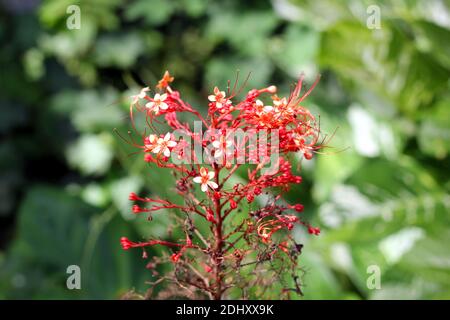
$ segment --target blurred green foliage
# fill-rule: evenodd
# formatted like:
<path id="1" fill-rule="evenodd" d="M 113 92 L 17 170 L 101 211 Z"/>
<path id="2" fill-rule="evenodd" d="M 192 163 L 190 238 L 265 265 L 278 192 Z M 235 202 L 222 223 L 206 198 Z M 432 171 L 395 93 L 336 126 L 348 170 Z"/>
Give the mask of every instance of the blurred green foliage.
<path id="1" fill-rule="evenodd" d="M 131 289 L 145 291 L 150 274 L 138 252 L 125 252 L 120 249 L 118 238 L 125 235 L 135 239 L 166 235 L 167 218 L 162 213 L 151 222 L 132 216 L 127 198 L 130 191 L 171 196 L 172 180 L 169 173 L 149 170 L 113 132 L 113 127 L 125 132 L 129 124 L 127 116 L 128 97 L 142 86 L 154 84 L 166 68 L 176 76 L 175 85 L 194 106 L 205 107 L 207 95 L 215 85 L 222 87 L 240 71 L 241 80 L 251 71 L 246 88 L 276 84 L 284 94 L 303 70 L 309 83 L 321 72 L 323 78 L 305 104 L 321 117 L 322 130 L 330 135 L 338 128 L 331 144 L 335 148 L 307 163 L 301 163 L 305 182 L 288 193 L 288 200 L 304 202 L 306 216 L 323 229 L 321 236 L 312 238 L 299 229 L 297 236 L 305 245 L 302 256 L 306 299 L 417 299 L 450 298 L 450 179 L 449 155 L 450 147 L 450 6 L 447 0 L 352 1 L 310 0 L 236 1 L 164 0 L 55 0 L 18 2 L 7 0 L 1 2 L 0 46 L 0 135 L 0 220 L 0 298 L 102 298 L 116 298 Z M 66 290 L 66 267 L 71 264 L 81 265 L 83 290 Z M 81 8 L 81 30 L 70 30 L 66 28 L 67 7 L 74 4 Z M 370 264 L 381 268 L 381 290 L 370 290 L 366 283 Z M 368 7 L 375 3 L 381 10 L 381 29 L 367 28 Z"/>

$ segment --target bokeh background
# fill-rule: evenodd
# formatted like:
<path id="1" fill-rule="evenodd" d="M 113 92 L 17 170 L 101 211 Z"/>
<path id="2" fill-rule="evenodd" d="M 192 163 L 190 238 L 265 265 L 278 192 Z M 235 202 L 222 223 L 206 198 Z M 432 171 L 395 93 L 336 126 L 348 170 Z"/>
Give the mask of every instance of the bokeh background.
<path id="1" fill-rule="evenodd" d="M 165 235 L 167 219 L 161 214 L 150 223 L 130 214 L 129 191 L 172 197 L 172 178 L 164 172 L 148 170 L 140 157 L 129 156 L 130 149 L 112 132 L 115 127 L 125 132 L 130 123 L 127 114 L 129 96 L 145 85 L 154 85 L 167 68 L 176 76 L 175 85 L 193 105 L 203 108 L 214 85 L 222 87 L 240 71 L 241 78 L 252 72 L 246 88 L 275 84 L 287 95 L 292 84 L 303 71 L 309 85 L 320 72 L 322 79 L 304 105 L 320 116 L 323 131 L 330 134 L 337 130 L 328 153 L 302 164 L 304 182 L 288 194 L 288 201 L 299 201 L 305 205 L 305 215 L 323 230 L 319 237 L 307 236 L 299 229 L 296 236 L 306 245 L 300 260 L 304 271 L 305 299 L 425 299 L 450 298 L 450 171 L 449 160 L 450 138 L 450 4 L 443 0 L 354 1 L 310 0 L 237 1 L 167 0 L 46 0 L 0 0 L 0 136 L 0 298 L 61 299 L 115 299 L 131 289 L 144 292 L 149 275 L 139 251 L 122 252 L 118 239 L 124 235 L 134 239 Z M 66 289 L 66 267 L 72 264 L 80 265 L 82 272 L 82 290 Z M 81 30 L 67 30 L 67 8 L 74 3 L 81 8 Z M 381 29 L 367 28 L 368 6 L 374 4 L 381 9 Z M 381 290 L 367 288 L 368 269 L 373 264 L 381 269 Z"/>

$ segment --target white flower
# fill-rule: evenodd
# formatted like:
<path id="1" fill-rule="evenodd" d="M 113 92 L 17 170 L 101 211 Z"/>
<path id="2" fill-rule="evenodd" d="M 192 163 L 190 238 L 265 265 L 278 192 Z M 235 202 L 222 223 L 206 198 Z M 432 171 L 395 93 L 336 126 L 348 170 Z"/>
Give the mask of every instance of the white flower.
<path id="1" fill-rule="evenodd" d="M 209 95 L 208 98 L 209 101 L 214 102 L 216 103 L 216 107 L 217 109 L 221 109 L 223 105 L 227 103 L 227 99 L 225 99 L 225 93 L 224 91 L 220 91 L 218 87 L 215 87 L 214 90 L 214 95 Z"/>
<path id="2" fill-rule="evenodd" d="M 194 177 L 193 180 L 196 183 L 200 183 L 201 185 L 201 191 L 206 192 L 208 188 L 208 186 L 214 189 L 218 188 L 218 184 L 210 180 L 214 178 L 215 174 L 214 172 L 208 172 L 207 168 L 202 167 L 200 170 L 200 176 Z"/>
<path id="3" fill-rule="evenodd" d="M 219 158 L 226 152 L 227 155 L 230 155 L 231 153 L 229 149 L 229 147 L 233 144 L 233 140 L 231 139 L 225 138 L 225 136 L 221 135 L 219 139 L 212 142 L 212 146 L 215 148 L 214 153 L 214 158 Z"/>
<path id="4" fill-rule="evenodd" d="M 150 134 L 148 138 L 145 142 L 145 150 L 148 151 L 152 151 L 157 145 L 158 138 L 157 135 L 153 134 Z"/>
<path id="5" fill-rule="evenodd" d="M 273 100 L 273 104 L 275 107 L 275 113 L 278 114 L 283 113 L 287 115 L 293 115 L 295 114 L 295 110 L 292 107 L 288 102 L 286 98 L 285 97 L 281 99 L 275 99 Z"/>
<path id="6" fill-rule="evenodd" d="M 297 147 L 303 147 L 305 143 L 305 140 L 303 136 L 297 133 L 294 133 L 292 136 L 292 138 L 294 142 Z"/>
<path id="7" fill-rule="evenodd" d="M 264 106 L 263 111 L 265 113 L 269 113 L 273 111 L 275 109 L 271 106 Z"/>
<path id="8" fill-rule="evenodd" d="M 146 97 L 146 92 L 150 91 L 149 87 L 144 87 L 146 88 L 142 88 L 139 94 L 131 96 L 132 100 L 132 104 L 134 105 L 140 100 L 138 99 L 142 99 Z"/>
<path id="9" fill-rule="evenodd" d="M 258 99 L 255 103 L 256 110 L 256 114 L 258 115 L 270 113 L 270 112 L 274 111 L 274 110 L 273 106 L 265 106 L 263 102 L 262 101 Z"/>
<path id="10" fill-rule="evenodd" d="M 170 133 L 167 133 L 164 138 L 158 138 L 156 142 L 156 146 L 153 148 L 152 152 L 155 153 L 159 153 L 163 152 L 164 156 L 169 157 L 172 151 L 168 148 L 174 148 L 177 144 L 177 142 L 173 141 Z"/>
<path id="11" fill-rule="evenodd" d="M 287 100 L 285 97 L 281 99 L 277 99 L 273 100 L 273 102 L 274 106 L 279 107 L 283 107 L 287 105 Z"/>
<path id="12" fill-rule="evenodd" d="M 157 93 L 157 94 L 154 95 L 153 101 L 147 103 L 145 106 L 149 109 L 153 111 L 157 114 L 158 114 L 160 109 L 164 110 L 168 109 L 168 107 L 167 103 L 163 102 L 167 99 L 167 94 L 165 93 L 161 95 Z"/>
<path id="13" fill-rule="evenodd" d="M 263 108 L 264 107 L 264 103 L 260 100 L 258 98 L 255 102 L 255 106 L 257 110 L 259 110 Z"/>

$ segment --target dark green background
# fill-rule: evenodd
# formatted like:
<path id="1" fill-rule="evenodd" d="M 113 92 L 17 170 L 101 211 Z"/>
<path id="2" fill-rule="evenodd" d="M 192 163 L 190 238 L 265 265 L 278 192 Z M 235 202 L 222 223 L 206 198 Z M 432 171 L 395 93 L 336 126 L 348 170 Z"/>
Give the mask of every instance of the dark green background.
<path id="1" fill-rule="evenodd" d="M 129 124 L 127 117 L 129 97 L 145 85 L 153 85 L 167 68 L 176 76 L 175 86 L 194 107 L 205 108 L 207 96 L 215 85 L 224 88 L 228 79 L 234 79 L 239 68 L 242 77 L 252 72 L 247 88 L 275 84 L 287 95 L 290 86 L 303 71 L 309 85 L 320 72 L 322 80 L 304 105 L 320 116 L 323 131 L 330 134 L 338 128 L 328 153 L 302 165 L 304 183 L 292 189 L 287 199 L 305 204 L 305 216 L 324 230 L 319 237 L 308 236 L 303 229 L 296 230 L 296 237 L 305 244 L 300 263 L 305 272 L 305 299 L 425 299 L 450 298 L 449 160 L 450 138 L 450 7 L 448 1 L 333 1 L 329 0 L 289 1 L 113 0 L 73 0 L 25 1 L 1 0 L 0 5 L 0 135 L 0 298 L 67 299 L 88 298 L 115 299 L 130 289 L 144 292 L 149 275 L 139 251 L 122 252 L 118 239 L 124 235 L 134 239 L 165 235 L 166 218 L 163 213 L 149 223 L 144 219 L 134 219 L 127 198 L 130 191 L 170 197 L 173 182 L 168 173 L 146 169 L 141 157 L 128 157 L 130 150 L 113 132 L 113 127 L 125 131 Z M 65 286 L 66 269 L 69 264 L 81 265 L 83 290 L 68 291 Z M 81 30 L 66 29 L 67 7 L 73 3 L 81 7 Z M 367 7 L 375 3 L 381 10 L 381 29 L 367 29 Z M 367 288 L 367 267 L 377 265 L 381 271 L 381 291 Z"/>

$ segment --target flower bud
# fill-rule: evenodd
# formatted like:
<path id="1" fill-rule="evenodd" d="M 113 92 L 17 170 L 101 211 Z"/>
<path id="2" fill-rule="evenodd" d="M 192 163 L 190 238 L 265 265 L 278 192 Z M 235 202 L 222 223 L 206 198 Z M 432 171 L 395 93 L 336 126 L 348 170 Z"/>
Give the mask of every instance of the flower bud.
<path id="1" fill-rule="evenodd" d="M 145 154 L 144 157 L 144 161 L 147 162 L 151 162 L 152 160 L 152 156 L 149 154 Z"/>
<path id="2" fill-rule="evenodd" d="M 174 253 L 171 255 L 171 259 L 173 263 L 179 262 L 177 261 L 180 259 L 181 255 L 181 253 Z"/>
<path id="3" fill-rule="evenodd" d="M 277 92 L 277 87 L 273 85 L 272 85 L 267 88 L 267 92 L 273 94 Z"/>
<path id="4" fill-rule="evenodd" d="M 131 242 L 128 238 L 124 237 L 121 237 L 120 241 L 121 245 L 124 250 L 127 250 L 133 247 L 133 242 Z"/>
<path id="5" fill-rule="evenodd" d="M 315 228 L 311 226 L 308 227 L 308 232 L 311 234 L 318 235 L 320 234 L 320 230 L 319 228 Z"/>
<path id="6" fill-rule="evenodd" d="M 139 199 L 139 197 L 135 194 L 137 193 L 131 192 L 129 195 L 129 200 L 131 201 L 135 201 Z"/>
<path id="7" fill-rule="evenodd" d="M 237 208 L 237 204 L 234 199 L 231 198 L 230 201 L 230 205 L 231 209 L 235 209 Z"/>
<path id="8" fill-rule="evenodd" d="M 207 210 L 206 218 L 209 222 L 216 223 L 216 220 L 215 220 L 213 211 L 210 209 Z"/>

